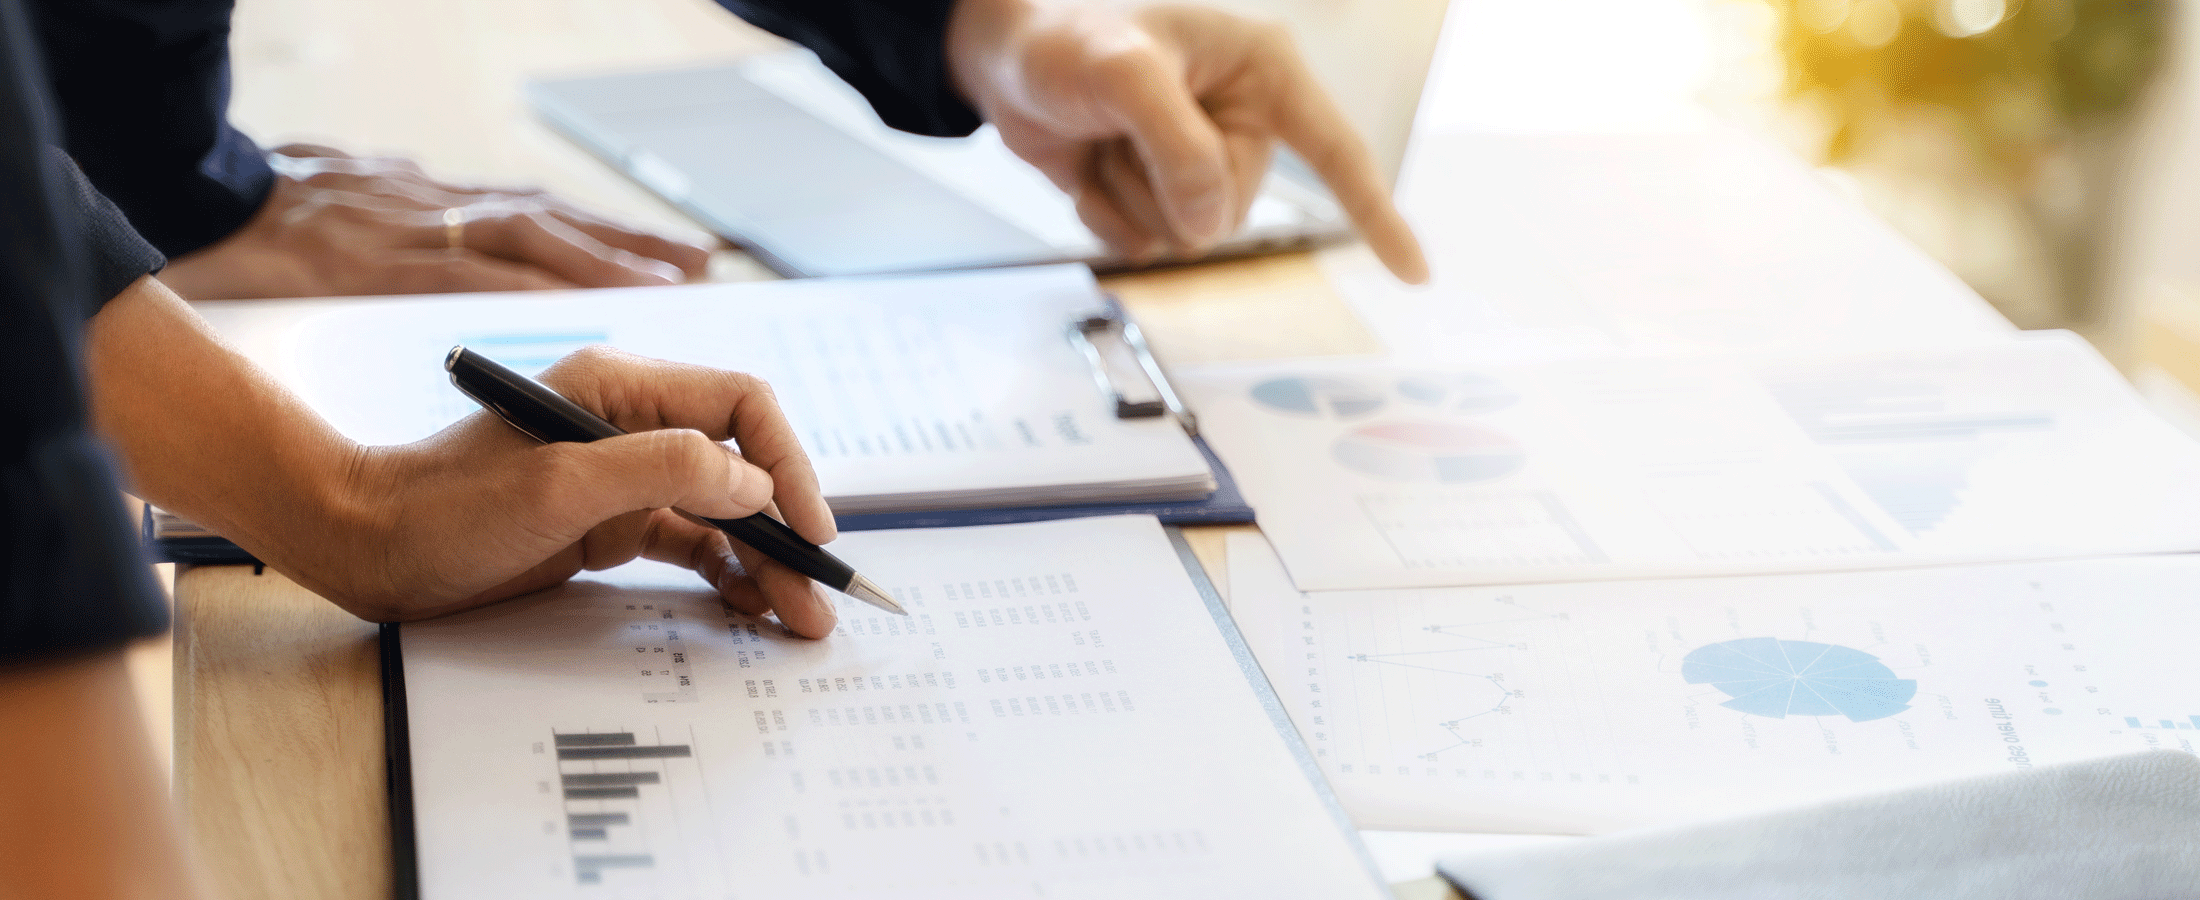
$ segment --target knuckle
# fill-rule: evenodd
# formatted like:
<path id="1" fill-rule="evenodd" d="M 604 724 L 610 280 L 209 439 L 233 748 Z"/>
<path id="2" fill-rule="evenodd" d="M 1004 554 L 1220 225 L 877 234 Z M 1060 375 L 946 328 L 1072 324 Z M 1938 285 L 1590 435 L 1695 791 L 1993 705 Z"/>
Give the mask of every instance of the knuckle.
<path id="1" fill-rule="evenodd" d="M 1108 48 L 1097 53 L 1089 62 L 1090 69 L 1098 79 L 1098 84 L 1102 90 L 1116 96 L 1136 95 L 1145 89 L 1150 79 L 1161 66 L 1153 48 L 1141 41 Z"/>
<path id="2" fill-rule="evenodd" d="M 1271 57 L 1285 57 L 1296 58 L 1298 52 L 1296 39 L 1288 26 L 1280 20 L 1270 18 L 1254 19 L 1248 23 L 1248 32 L 1254 48 L 1263 55 Z"/>
<path id="3" fill-rule="evenodd" d="M 746 372 L 730 371 L 724 376 L 737 396 L 752 397 L 770 402 L 776 402 L 776 392 L 765 378 Z"/>
<path id="4" fill-rule="evenodd" d="M 637 359 L 631 355 L 604 344 L 590 344 L 563 356 L 542 372 L 538 380 L 553 387 L 565 387 L 569 389 L 602 384 L 614 379 L 619 372 L 632 366 Z"/>
<path id="5" fill-rule="evenodd" d="M 662 436 L 657 439 L 658 464 L 669 488 L 675 491 L 690 485 L 701 485 L 719 477 L 718 469 L 723 465 L 721 448 L 700 432 L 688 429 L 670 429 L 654 433 Z"/>

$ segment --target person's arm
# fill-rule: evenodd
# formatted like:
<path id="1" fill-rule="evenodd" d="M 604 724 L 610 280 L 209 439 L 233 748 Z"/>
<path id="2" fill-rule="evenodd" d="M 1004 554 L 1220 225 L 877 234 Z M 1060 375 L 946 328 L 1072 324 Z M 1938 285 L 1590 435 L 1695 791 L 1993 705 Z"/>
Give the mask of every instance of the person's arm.
<path id="1" fill-rule="evenodd" d="M 1199 256 L 1240 227 L 1265 173 L 1275 141 L 1291 146 L 1323 178 L 1378 256 L 1401 280 L 1426 282 L 1428 266 L 1415 237 L 1394 206 L 1370 152 L 1307 69 L 1283 28 L 1191 5 L 1132 6 L 1110 0 L 717 0 L 740 17 L 808 47 L 867 98 L 886 125 L 935 137 L 967 135 L 981 120 L 995 124 L 1007 146 L 1075 199 L 1080 217 L 1093 232 L 1134 263 Z"/>
<path id="2" fill-rule="evenodd" d="M 742 612 L 774 611 L 791 631 L 814 638 L 830 633 L 836 618 L 824 589 L 718 533 L 669 512 L 674 505 L 708 517 L 738 518 L 775 504 L 790 526 L 815 543 L 836 535 L 813 470 L 766 385 L 749 376 L 592 349 L 572 355 L 543 374 L 543 381 L 633 434 L 586 444 L 540 445 L 487 413 L 477 413 L 422 442 L 396 447 L 364 447 L 345 438 L 248 361 L 220 343 L 182 300 L 148 277 L 108 303 L 90 323 L 86 354 L 95 424 L 121 455 L 135 494 L 220 532 L 283 573 L 362 618 L 391 622 L 439 615 L 554 585 L 584 568 L 605 568 L 642 556 L 692 567 Z M 745 459 L 726 451 L 723 440 L 736 441 Z"/>
<path id="3" fill-rule="evenodd" d="M 326 148 L 292 144 L 270 155 L 228 122 L 230 0 L 32 0 L 38 34 L 47 59 L 68 150 L 95 185 L 126 212 L 135 228 L 174 261 L 164 279 L 191 299 L 342 295 L 668 284 L 703 274 L 710 251 L 692 240 L 668 238 L 603 218 L 536 190 L 471 188 L 430 178 L 407 160 L 350 158 Z M 467 219 L 463 247 L 449 247 L 441 216 L 454 207 Z"/>
<path id="4" fill-rule="evenodd" d="M 745 21 L 809 48 L 834 73 L 863 95 L 883 122 L 896 129 L 929 136 L 956 137 L 969 135 L 982 124 L 977 112 L 967 104 L 954 85 L 944 59 L 945 37 L 956 0 L 715 0 Z"/>
<path id="5" fill-rule="evenodd" d="M 0 879 L 0 896 L 34 898 L 156 898 L 186 900 L 207 896 L 189 862 L 164 779 L 160 777 L 120 650 L 108 650 L 89 655 L 0 666 L 0 770 Z"/>

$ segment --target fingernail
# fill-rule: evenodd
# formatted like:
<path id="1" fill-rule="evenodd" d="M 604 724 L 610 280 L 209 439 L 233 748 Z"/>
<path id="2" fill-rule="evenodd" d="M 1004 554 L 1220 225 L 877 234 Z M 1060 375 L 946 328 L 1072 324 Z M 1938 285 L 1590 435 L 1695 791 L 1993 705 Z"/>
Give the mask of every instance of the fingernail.
<path id="1" fill-rule="evenodd" d="M 1195 197 L 1186 207 L 1186 227 L 1189 232 L 1188 239 L 1203 248 L 1217 243 L 1228 235 L 1222 233 L 1227 226 L 1225 199 L 1220 190 L 1209 190 Z"/>
<path id="2" fill-rule="evenodd" d="M 663 284 L 674 285 L 684 283 L 686 275 L 683 271 L 670 263 L 637 255 L 627 262 L 629 267 L 650 279 Z"/>

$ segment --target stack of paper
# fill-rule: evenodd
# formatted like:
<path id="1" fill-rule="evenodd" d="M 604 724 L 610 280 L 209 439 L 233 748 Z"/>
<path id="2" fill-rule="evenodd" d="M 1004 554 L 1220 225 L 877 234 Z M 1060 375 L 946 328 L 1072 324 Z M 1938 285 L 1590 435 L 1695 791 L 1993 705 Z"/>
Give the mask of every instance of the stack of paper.
<path id="1" fill-rule="evenodd" d="M 1417 146 L 1403 194 L 1437 265 L 1432 287 L 1397 287 L 1359 249 L 1330 253 L 1324 267 L 1392 353 L 1384 359 L 1291 361 L 1180 372 L 1176 382 L 1255 510 L 1268 541 L 1236 534 L 1229 545 L 1233 611 L 1330 781 L 1362 827 L 1578 833 L 1707 817 L 2144 748 L 2196 752 L 2200 676 L 2182 639 L 2199 627 L 2200 556 L 2139 556 L 2200 551 L 2200 445 L 2152 415 L 2117 372 L 2071 334 L 2018 334 L 1949 274 L 1779 154 L 1729 131 L 1630 137 L 1438 136 Z"/>
<path id="2" fill-rule="evenodd" d="M 584 345 L 609 344 L 640 355 L 748 372 L 769 381 L 815 466 L 834 510 L 842 513 L 1196 499 L 1215 490 L 1213 476 L 1195 444 L 1169 418 L 1118 419 L 1085 358 L 1067 339 L 1070 324 L 1105 305 L 1088 271 L 1079 265 L 914 278 L 821 280 L 604 291 L 199 304 L 201 314 L 348 435 L 368 443 L 403 443 L 430 435 L 477 408 L 448 383 L 440 364 L 452 345 L 463 344 L 528 375 Z"/>

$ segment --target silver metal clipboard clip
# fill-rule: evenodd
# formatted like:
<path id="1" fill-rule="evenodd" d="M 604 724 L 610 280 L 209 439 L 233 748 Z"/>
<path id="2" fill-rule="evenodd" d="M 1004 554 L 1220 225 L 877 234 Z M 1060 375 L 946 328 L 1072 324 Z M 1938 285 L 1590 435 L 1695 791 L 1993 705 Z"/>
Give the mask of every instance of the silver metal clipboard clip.
<path id="1" fill-rule="evenodd" d="M 1156 360 L 1136 323 L 1130 320 L 1118 302 L 1111 296 L 1105 309 L 1071 323 L 1069 339 L 1084 353 L 1102 395 L 1113 398 L 1117 418 L 1150 418 L 1169 413 L 1190 436 L 1198 436 L 1196 417 L 1182 402 Z"/>

